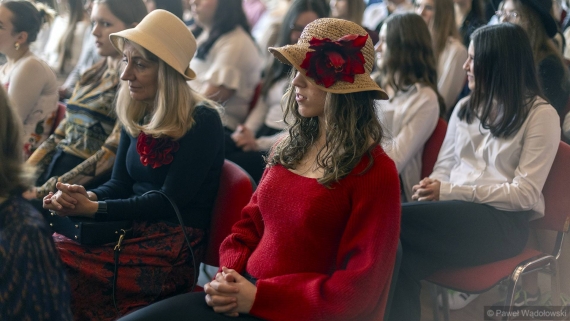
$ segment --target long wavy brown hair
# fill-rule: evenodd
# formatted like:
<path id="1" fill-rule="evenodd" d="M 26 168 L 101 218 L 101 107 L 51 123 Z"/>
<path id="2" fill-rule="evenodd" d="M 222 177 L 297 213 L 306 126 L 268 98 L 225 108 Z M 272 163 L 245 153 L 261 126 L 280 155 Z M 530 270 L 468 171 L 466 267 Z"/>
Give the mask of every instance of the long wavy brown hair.
<path id="1" fill-rule="evenodd" d="M 324 109 L 326 126 L 325 144 L 317 153 L 317 166 L 324 169 L 324 176 L 318 179 L 319 183 L 327 187 L 348 175 L 360 161 L 365 154 L 371 156 L 372 150 L 381 143 L 384 136 L 384 132 L 376 115 L 373 92 L 366 91 L 344 94 L 327 93 Z M 269 166 L 279 164 L 289 169 L 295 169 L 306 154 L 319 137 L 319 117 L 306 118 L 300 115 L 295 97 L 295 91 L 291 85 L 283 98 L 285 122 L 288 126 L 288 135 L 276 144 L 271 150 L 267 159 Z M 373 165 L 373 158 L 369 156 L 369 163 L 364 172 Z M 295 73 L 293 69 L 291 80 Z"/>
<path id="2" fill-rule="evenodd" d="M 404 13 L 406 14 L 392 15 L 383 23 L 387 31 L 386 38 L 386 43 L 387 49 L 383 54 L 382 64 L 378 76 L 375 80 L 382 88 L 389 86 L 393 88 L 396 93 L 400 91 L 406 92 L 410 86 L 419 83 L 430 87 L 437 94 L 441 117 L 445 116 L 445 104 L 437 89 L 437 79 L 436 60 L 432 46 L 430 34 L 427 26 L 423 19 L 418 15 L 413 13 Z"/>

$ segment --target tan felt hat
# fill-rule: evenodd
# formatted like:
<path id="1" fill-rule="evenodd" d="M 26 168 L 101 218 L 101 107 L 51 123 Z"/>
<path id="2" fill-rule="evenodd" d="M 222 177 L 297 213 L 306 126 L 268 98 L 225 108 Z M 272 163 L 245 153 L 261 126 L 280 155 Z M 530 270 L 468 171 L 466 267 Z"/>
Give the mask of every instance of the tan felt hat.
<path id="1" fill-rule="evenodd" d="M 164 10 L 158 9 L 151 12 L 134 28 L 124 30 L 110 35 L 110 39 L 113 45 L 121 54 L 123 50 L 124 38 L 141 46 L 162 60 L 182 75 L 185 79 L 190 80 L 196 77 L 195 72 L 189 68 L 190 61 L 194 55 L 197 47 L 196 41 L 193 35 L 182 21 L 173 14 Z"/>
<path id="2" fill-rule="evenodd" d="M 291 65 L 324 91 L 338 94 L 368 91 L 376 91 L 376 99 L 388 99 L 386 92 L 373 81 L 370 76 L 373 67 L 375 54 L 373 44 L 365 30 L 357 24 L 346 20 L 330 18 L 322 18 L 312 22 L 305 27 L 296 45 L 287 45 L 283 47 L 270 47 L 269 51 L 283 63 Z"/>

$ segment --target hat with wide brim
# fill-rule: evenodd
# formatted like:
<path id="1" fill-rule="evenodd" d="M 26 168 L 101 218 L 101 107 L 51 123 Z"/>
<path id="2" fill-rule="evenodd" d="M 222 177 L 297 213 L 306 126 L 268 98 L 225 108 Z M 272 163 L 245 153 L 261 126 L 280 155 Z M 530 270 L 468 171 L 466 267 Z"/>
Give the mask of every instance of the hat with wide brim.
<path id="1" fill-rule="evenodd" d="M 269 51 L 283 63 L 291 65 L 297 70 L 305 75 L 307 79 L 324 91 L 339 94 L 369 91 L 375 92 L 375 99 L 388 99 L 388 95 L 370 76 L 373 67 L 375 54 L 373 44 L 366 31 L 356 23 L 340 19 L 330 18 L 322 18 L 312 22 L 305 27 L 299 39 L 297 44 L 280 47 L 270 47 Z M 368 37 L 364 45 L 357 53 L 350 45 L 344 49 L 342 45 L 351 43 L 342 39 L 353 39 L 358 36 Z M 320 74 L 338 75 L 332 85 L 321 79 Z M 363 68 L 353 68 L 351 64 L 342 62 L 361 61 L 363 56 Z M 314 44 L 318 42 L 325 44 L 322 51 Z M 340 48 L 331 55 L 330 48 Z M 356 73 L 351 73 L 350 70 L 360 70 Z M 313 68 L 315 64 L 319 64 L 318 68 Z M 301 66 L 312 66 L 307 69 Z M 315 74 L 314 70 L 321 70 Z"/>
<path id="2" fill-rule="evenodd" d="M 186 79 L 191 80 L 195 78 L 196 74 L 189 66 L 190 62 L 196 51 L 197 46 L 195 38 L 182 21 L 173 14 L 164 10 L 158 9 L 151 12 L 134 28 L 124 30 L 110 35 L 111 42 L 116 49 L 122 53 L 125 40 L 136 43 L 156 56 L 174 69 Z"/>
<path id="3" fill-rule="evenodd" d="M 556 21 L 550 13 L 552 6 L 552 0 L 520 0 L 522 3 L 537 12 L 545 28 L 547 35 L 551 38 L 555 36 L 558 31 L 558 27 Z"/>

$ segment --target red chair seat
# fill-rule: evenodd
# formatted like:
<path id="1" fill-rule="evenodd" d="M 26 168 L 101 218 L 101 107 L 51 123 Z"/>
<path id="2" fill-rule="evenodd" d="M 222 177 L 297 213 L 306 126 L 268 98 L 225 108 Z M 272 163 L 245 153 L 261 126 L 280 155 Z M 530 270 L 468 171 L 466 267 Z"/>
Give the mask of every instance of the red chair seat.
<path id="1" fill-rule="evenodd" d="M 440 270 L 427 278 L 428 281 L 444 287 L 462 292 L 475 293 L 481 293 L 490 289 L 510 275 L 520 263 L 528 259 L 538 257 L 545 256 L 543 253 L 533 249 L 525 249 L 522 253 L 512 258 L 492 263 L 471 267 Z M 547 265 L 549 261 L 543 261 L 542 265 Z M 540 265 L 536 265 L 532 267 L 537 267 Z"/>

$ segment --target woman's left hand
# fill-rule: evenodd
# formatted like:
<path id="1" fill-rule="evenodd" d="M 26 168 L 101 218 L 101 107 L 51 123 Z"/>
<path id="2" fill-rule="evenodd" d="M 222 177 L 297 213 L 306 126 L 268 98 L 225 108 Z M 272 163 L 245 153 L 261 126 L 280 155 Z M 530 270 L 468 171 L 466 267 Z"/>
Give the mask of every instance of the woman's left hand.
<path id="1" fill-rule="evenodd" d="M 412 199 L 418 201 L 439 201 L 440 190 L 441 182 L 436 179 L 425 178 L 418 184 L 413 187 L 413 192 Z"/>
<path id="2" fill-rule="evenodd" d="M 98 203 L 92 201 L 82 193 L 70 191 L 70 185 L 68 184 L 59 183 L 55 186 L 59 189 L 55 194 L 51 193 L 44 198 L 43 207 L 49 210 L 57 212 L 58 215 L 67 216 L 80 216 L 93 217 L 98 207 Z"/>
<path id="3" fill-rule="evenodd" d="M 257 290 L 256 286 L 249 281 L 234 270 L 222 266 L 222 273 L 217 276 L 215 281 L 211 282 L 205 290 L 207 294 L 206 300 L 209 305 L 215 308 L 216 304 L 215 300 L 217 295 L 236 298 L 237 307 L 229 311 L 223 311 L 229 316 L 237 316 L 237 313 L 243 313 L 248 314 L 252 307 L 254 302 Z M 225 305 L 229 307 L 229 302 L 224 301 Z"/>

